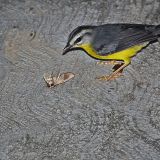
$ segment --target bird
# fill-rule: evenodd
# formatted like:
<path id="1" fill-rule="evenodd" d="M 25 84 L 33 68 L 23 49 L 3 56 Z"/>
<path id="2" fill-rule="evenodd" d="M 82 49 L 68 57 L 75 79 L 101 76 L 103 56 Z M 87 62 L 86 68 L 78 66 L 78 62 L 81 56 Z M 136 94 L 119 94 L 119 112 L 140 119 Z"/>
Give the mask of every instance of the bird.
<path id="1" fill-rule="evenodd" d="M 97 78 L 97 79 L 102 80 L 113 80 L 122 75 L 122 72 L 124 68 L 128 66 L 131 62 L 132 58 L 137 55 L 138 52 L 145 48 L 150 44 L 156 42 L 160 40 L 160 25 L 139 24 L 121 23 L 109 23 L 111 24 L 93 25 L 82 25 L 77 27 L 69 34 L 66 46 L 64 47 L 62 55 L 63 54 L 64 55 L 69 52 L 75 50 L 82 50 L 88 54 L 91 57 L 95 59 L 100 60 L 98 64 L 111 64 L 116 65 L 113 67 L 114 71 L 109 75 L 105 75 L 98 77 Z"/>

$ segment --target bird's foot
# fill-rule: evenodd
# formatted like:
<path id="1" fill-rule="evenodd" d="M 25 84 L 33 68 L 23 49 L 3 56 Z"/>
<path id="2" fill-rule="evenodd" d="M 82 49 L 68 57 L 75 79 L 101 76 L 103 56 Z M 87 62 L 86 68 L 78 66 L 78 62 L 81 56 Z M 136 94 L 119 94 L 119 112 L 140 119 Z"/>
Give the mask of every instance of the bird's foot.
<path id="1" fill-rule="evenodd" d="M 115 75 L 106 75 L 98 77 L 96 79 L 105 81 L 116 80 L 114 79 L 121 77 L 119 76 L 123 76 L 122 72 L 119 72 Z"/>
<path id="2" fill-rule="evenodd" d="M 120 63 L 120 62 L 113 60 L 111 61 L 99 61 L 95 64 L 100 65 L 119 65 Z"/>

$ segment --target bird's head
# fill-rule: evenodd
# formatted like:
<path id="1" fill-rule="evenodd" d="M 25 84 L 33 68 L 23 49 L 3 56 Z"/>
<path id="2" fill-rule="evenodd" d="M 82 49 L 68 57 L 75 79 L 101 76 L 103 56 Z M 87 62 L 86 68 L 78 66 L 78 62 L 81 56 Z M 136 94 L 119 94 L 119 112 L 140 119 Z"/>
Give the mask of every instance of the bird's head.
<path id="1" fill-rule="evenodd" d="M 90 44 L 92 39 L 93 32 L 94 26 L 80 26 L 78 27 L 71 32 L 68 38 L 68 40 L 67 44 L 64 49 L 63 51 L 63 55 L 64 55 L 70 51 L 73 50 L 82 49 L 82 45 L 86 44 Z"/>

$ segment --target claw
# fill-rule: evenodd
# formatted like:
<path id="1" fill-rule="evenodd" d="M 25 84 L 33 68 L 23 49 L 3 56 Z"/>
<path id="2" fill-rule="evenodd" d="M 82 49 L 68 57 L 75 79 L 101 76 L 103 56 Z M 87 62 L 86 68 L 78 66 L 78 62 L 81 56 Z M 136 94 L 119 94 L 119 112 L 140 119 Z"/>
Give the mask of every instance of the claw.
<path id="1" fill-rule="evenodd" d="M 105 75 L 107 76 L 96 77 L 96 79 L 101 80 L 103 80 L 108 81 L 108 77 L 110 76 Z"/>
<path id="2" fill-rule="evenodd" d="M 112 76 L 106 75 L 99 77 L 98 77 L 95 79 L 106 81 L 114 80 L 119 77 L 124 75 L 120 72 L 119 71 L 116 75 Z"/>
<path id="3" fill-rule="evenodd" d="M 99 61 L 95 64 L 100 65 L 105 65 L 106 62 L 104 61 Z"/>
<path id="4" fill-rule="evenodd" d="M 122 64 L 120 62 L 116 61 L 112 61 L 114 60 L 110 61 L 100 61 L 95 64 L 100 65 L 117 65 Z"/>

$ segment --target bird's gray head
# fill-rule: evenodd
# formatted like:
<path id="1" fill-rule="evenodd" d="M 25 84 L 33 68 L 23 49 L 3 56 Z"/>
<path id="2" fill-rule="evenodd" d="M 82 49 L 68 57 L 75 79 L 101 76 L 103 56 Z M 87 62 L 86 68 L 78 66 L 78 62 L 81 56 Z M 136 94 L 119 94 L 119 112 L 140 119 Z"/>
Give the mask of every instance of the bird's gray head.
<path id="1" fill-rule="evenodd" d="M 72 50 L 79 49 L 81 49 L 81 45 L 83 44 L 90 43 L 92 38 L 92 34 L 93 32 L 94 26 L 80 26 L 78 27 L 71 32 L 68 38 L 68 40 L 67 44 L 64 49 L 63 51 L 63 55 Z"/>

